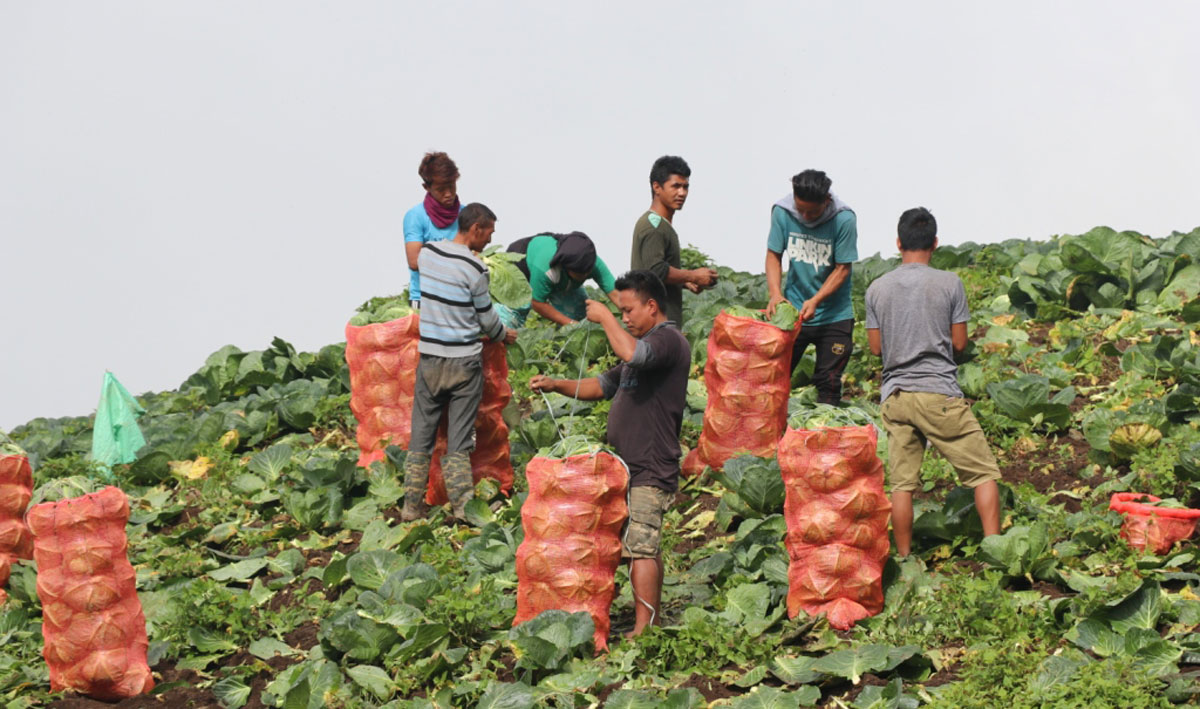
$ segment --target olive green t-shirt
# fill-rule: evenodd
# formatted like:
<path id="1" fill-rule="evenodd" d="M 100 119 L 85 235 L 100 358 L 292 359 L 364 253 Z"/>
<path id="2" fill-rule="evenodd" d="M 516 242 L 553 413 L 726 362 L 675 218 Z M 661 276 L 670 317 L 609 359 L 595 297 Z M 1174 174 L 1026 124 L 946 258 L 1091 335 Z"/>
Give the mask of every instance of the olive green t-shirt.
<path id="1" fill-rule="evenodd" d="M 631 268 L 637 270 L 649 270 L 663 281 L 666 291 L 666 302 L 663 306 L 668 319 L 682 326 L 683 322 L 682 303 L 683 286 L 667 284 L 666 280 L 669 268 L 681 269 L 681 250 L 678 236 L 670 222 L 653 211 L 647 211 L 636 222 L 633 235 L 631 259 Z"/>

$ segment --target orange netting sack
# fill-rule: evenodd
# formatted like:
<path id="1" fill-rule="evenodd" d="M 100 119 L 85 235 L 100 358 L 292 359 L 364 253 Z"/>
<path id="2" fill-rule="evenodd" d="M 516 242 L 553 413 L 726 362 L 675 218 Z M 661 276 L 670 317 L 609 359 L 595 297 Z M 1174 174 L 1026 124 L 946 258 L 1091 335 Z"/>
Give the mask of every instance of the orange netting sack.
<path id="1" fill-rule="evenodd" d="M 114 700 L 135 696 L 149 691 L 155 686 L 147 662 L 147 639 L 145 619 L 136 591 L 136 573 L 127 558 L 125 526 L 129 515 L 128 499 L 120 489 L 111 486 L 81 497 L 36 505 L 28 512 L 27 521 L 34 536 L 34 556 L 38 567 L 37 590 L 43 609 L 44 658 L 48 664 L 51 692 L 70 690 L 99 699 Z"/>
<path id="2" fill-rule="evenodd" d="M 595 628 L 594 642 L 597 652 L 607 649 L 610 608 L 615 591 L 614 575 L 621 556 L 621 530 L 628 513 L 626 498 L 629 476 L 624 463 L 614 455 L 601 451 L 594 455 L 578 455 L 563 459 L 533 458 L 525 469 L 530 492 L 522 507 L 524 538 L 516 553 L 516 568 L 518 577 L 516 625 L 531 619 L 546 610 L 587 611 L 592 616 Z"/>
<path id="3" fill-rule="evenodd" d="M 1120 534 L 1133 548 L 1150 550 L 1153 554 L 1166 554 L 1175 543 L 1189 538 L 1193 533 L 1200 515 L 1200 509 L 1159 507 L 1145 502 L 1158 502 L 1160 498 L 1152 495 L 1137 493 L 1114 493 L 1110 499 L 1109 509 L 1120 512 L 1125 516 Z"/>
<path id="4" fill-rule="evenodd" d="M 684 460 L 682 473 L 688 477 L 700 474 L 706 465 L 718 471 L 730 457 L 744 452 L 763 458 L 772 456 L 786 429 L 791 376 L 789 368 L 793 345 L 799 330 L 783 330 L 767 322 L 721 312 L 716 318 L 708 340 L 705 382 L 708 396 L 701 435 L 697 446 Z"/>
<path id="5" fill-rule="evenodd" d="M 786 545 L 790 559 L 788 605 L 790 618 L 802 610 L 813 616 L 825 612 L 831 626 L 844 631 L 859 620 L 879 613 L 883 606 L 882 573 L 889 551 L 888 525 L 891 507 L 883 488 L 883 466 L 876 453 L 877 432 L 873 426 L 805 430 L 789 429 L 778 448 L 778 459 L 785 487 L 784 515 L 787 525 Z"/>
<path id="6" fill-rule="evenodd" d="M 32 495 L 32 472 L 26 457 L 15 455 L 0 456 L 0 605 L 7 599 L 3 587 L 9 578 L 11 563 L 18 559 L 31 559 L 33 550 L 33 539 L 24 521 L 24 513 Z"/>
<path id="7" fill-rule="evenodd" d="M 384 450 L 388 444 L 407 448 L 411 439 L 411 417 L 418 360 L 419 316 L 414 314 L 397 320 L 363 326 L 347 325 L 345 357 L 349 366 L 351 383 L 351 409 L 358 421 L 357 440 L 361 451 L 358 464 L 364 467 L 384 458 Z M 484 478 L 495 479 L 506 494 L 512 489 L 513 473 L 509 452 L 509 433 L 501 412 L 511 399 L 506 352 L 503 342 L 487 341 L 482 348 L 484 387 L 476 424 L 476 447 L 470 457 L 476 482 Z M 443 419 L 433 457 L 426 499 L 428 504 L 439 505 L 448 501 L 439 462 L 446 445 L 445 423 Z"/>

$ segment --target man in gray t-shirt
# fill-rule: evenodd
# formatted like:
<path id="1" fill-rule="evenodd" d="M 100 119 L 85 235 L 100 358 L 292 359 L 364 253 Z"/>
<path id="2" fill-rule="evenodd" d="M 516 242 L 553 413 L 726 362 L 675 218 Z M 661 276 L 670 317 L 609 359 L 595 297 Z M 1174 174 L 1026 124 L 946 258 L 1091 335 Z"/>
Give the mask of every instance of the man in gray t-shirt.
<path id="1" fill-rule="evenodd" d="M 889 478 L 891 487 L 893 531 L 899 555 L 908 556 L 911 544 L 913 514 L 912 493 L 920 487 L 920 470 L 926 444 L 931 442 L 956 470 L 962 484 L 973 488 L 985 535 L 999 534 L 1000 519 L 998 481 L 1001 475 L 983 433 L 957 383 L 957 367 L 953 355 L 966 348 L 968 312 L 964 286 L 956 274 L 932 268 L 929 263 L 937 243 L 935 218 L 926 209 L 917 208 L 906 211 L 899 220 L 897 245 L 901 252 L 902 265 L 874 281 L 866 292 L 866 327 L 871 352 L 883 358 L 881 413 L 888 440 Z"/>

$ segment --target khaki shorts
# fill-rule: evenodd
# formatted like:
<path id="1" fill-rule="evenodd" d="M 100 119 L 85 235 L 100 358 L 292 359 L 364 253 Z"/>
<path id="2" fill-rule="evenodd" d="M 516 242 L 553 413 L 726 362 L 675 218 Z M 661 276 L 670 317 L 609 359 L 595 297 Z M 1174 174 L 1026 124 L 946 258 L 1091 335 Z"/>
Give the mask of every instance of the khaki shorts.
<path id="1" fill-rule="evenodd" d="M 895 391 L 885 400 L 881 409 L 883 425 L 888 437 L 889 478 L 892 490 L 913 492 L 920 489 L 920 470 L 927 441 L 931 443 L 956 470 L 961 484 L 973 488 L 986 482 L 1000 480 L 1000 472 L 980 426 L 965 399 L 934 393 Z"/>
<path id="2" fill-rule="evenodd" d="M 630 488 L 629 515 L 622 536 L 622 557 L 636 559 L 657 558 L 660 552 L 661 530 L 664 515 L 673 502 L 675 495 L 653 486 L 643 485 Z"/>

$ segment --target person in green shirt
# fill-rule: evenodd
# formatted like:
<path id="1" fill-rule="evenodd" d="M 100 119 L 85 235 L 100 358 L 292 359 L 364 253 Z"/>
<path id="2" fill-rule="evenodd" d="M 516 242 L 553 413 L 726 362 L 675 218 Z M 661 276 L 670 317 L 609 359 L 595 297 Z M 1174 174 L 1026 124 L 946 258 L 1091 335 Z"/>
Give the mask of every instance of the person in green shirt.
<path id="1" fill-rule="evenodd" d="M 683 207 L 689 190 L 690 166 L 679 156 L 663 156 L 656 160 L 650 173 L 652 205 L 635 223 L 632 246 L 631 269 L 651 271 L 664 283 L 667 296 L 663 309 L 668 319 L 681 327 L 683 323 L 682 292 L 684 288 L 696 293 L 716 285 L 718 274 L 712 268 L 682 269 L 680 242 L 672 224 L 674 213 Z"/>
<path id="2" fill-rule="evenodd" d="M 531 306 L 513 311 L 517 322 L 522 326 L 530 310 L 559 325 L 570 325 L 585 319 L 587 295 L 583 285 L 589 278 L 616 304 L 615 279 L 604 261 L 598 257 L 593 241 L 583 232 L 573 232 L 565 234 L 543 234 L 520 239 L 509 246 L 508 251 L 526 255 L 516 265 L 529 281 L 532 292 Z"/>

